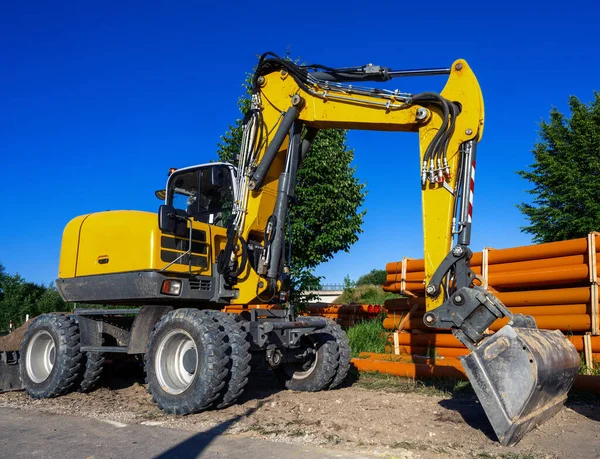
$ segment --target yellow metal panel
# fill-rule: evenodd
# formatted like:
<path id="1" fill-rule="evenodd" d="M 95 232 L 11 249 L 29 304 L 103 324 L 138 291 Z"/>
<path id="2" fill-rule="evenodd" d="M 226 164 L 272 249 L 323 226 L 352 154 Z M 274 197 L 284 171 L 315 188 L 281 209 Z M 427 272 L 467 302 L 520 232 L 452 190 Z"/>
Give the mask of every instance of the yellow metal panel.
<path id="1" fill-rule="evenodd" d="M 169 264 L 161 260 L 161 240 L 162 234 L 159 229 L 157 215 L 153 213 L 136 211 L 110 211 L 96 213 L 76 218 L 67 225 L 63 238 L 59 276 L 63 278 L 124 272 L 152 270 L 161 270 Z M 194 254 L 207 257 L 207 266 L 203 268 L 192 266 L 191 273 L 211 276 L 212 268 L 210 247 L 205 254 Z M 194 222 L 194 228 L 206 232 L 206 243 L 210 242 L 210 229 L 208 224 Z M 188 265 L 174 264 L 167 269 L 171 272 L 189 272 Z"/>
<path id="2" fill-rule="evenodd" d="M 73 219 L 68 223 L 63 232 L 60 256 L 58 278 L 71 278 L 75 276 L 79 243 L 79 235 L 81 227 L 88 215 L 82 215 Z"/>
<path id="3" fill-rule="evenodd" d="M 158 229 L 156 214 L 136 211 L 111 211 L 91 214 L 83 223 L 80 234 L 78 262 L 76 276 L 83 276 L 154 269 L 156 264 L 156 248 L 160 246 L 160 233 Z"/>

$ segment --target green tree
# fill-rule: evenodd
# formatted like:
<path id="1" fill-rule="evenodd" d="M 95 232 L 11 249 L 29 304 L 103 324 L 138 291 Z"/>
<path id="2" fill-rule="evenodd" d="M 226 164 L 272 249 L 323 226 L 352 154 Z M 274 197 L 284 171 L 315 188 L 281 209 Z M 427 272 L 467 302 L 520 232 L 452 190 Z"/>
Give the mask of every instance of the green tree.
<path id="1" fill-rule="evenodd" d="M 570 117 L 564 115 L 556 109 L 551 110 L 549 122 L 543 121 L 540 126 L 539 139 L 533 148 L 534 162 L 528 171 L 518 171 L 519 175 L 532 183 L 535 187 L 527 192 L 534 196 L 532 204 L 524 203 L 518 206 L 530 221 L 530 225 L 522 228 L 522 231 L 532 234 L 535 242 L 549 242 L 581 237 L 592 231 L 600 230 L 600 201 L 597 196 L 600 185 L 600 93 L 595 91 L 593 100 L 588 106 L 573 95 L 569 100 Z"/>
<path id="2" fill-rule="evenodd" d="M 367 285 L 383 285 L 386 279 L 387 274 L 385 270 L 376 269 L 372 269 L 370 272 L 364 275 L 360 276 L 356 282 L 356 286 Z"/>
<path id="3" fill-rule="evenodd" d="M 290 226 L 288 233 L 292 240 L 291 267 L 292 290 L 297 293 L 316 288 L 319 284 L 319 279 L 313 275 L 314 267 L 332 258 L 337 251 L 347 251 L 358 239 L 365 213 L 359 211 L 366 195 L 365 185 L 355 177 L 356 168 L 352 166 L 353 152 L 346 144 L 346 130 L 321 130 L 316 137 L 307 156 L 298 171 L 296 194 L 297 201 L 289 207 Z M 250 107 L 250 74 L 243 85 L 245 93 L 237 100 L 241 116 L 228 129 L 218 145 L 218 156 L 221 161 L 234 161 L 240 149 L 243 119 Z M 294 299 L 302 299 L 297 294 Z"/>
<path id="4" fill-rule="evenodd" d="M 50 286 L 48 287 L 27 281 L 18 274 L 11 275 L 6 273 L 4 268 L 0 263 L 0 331 L 7 331 L 11 320 L 16 328 L 23 323 L 27 314 L 33 317 L 43 313 L 59 311 L 72 311 L 71 306 L 64 302 L 54 287 Z"/>

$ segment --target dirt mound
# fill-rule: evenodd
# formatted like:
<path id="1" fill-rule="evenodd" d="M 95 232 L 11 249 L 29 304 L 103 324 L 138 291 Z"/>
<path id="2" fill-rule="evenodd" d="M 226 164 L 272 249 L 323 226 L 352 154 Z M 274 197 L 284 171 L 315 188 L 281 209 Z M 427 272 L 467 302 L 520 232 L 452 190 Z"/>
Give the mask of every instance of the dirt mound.
<path id="1" fill-rule="evenodd" d="M 7 335 L 3 336 L 0 336 L 0 351 L 18 351 L 20 347 L 21 342 L 31 322 L 31 319 L 23 325 Z"/>

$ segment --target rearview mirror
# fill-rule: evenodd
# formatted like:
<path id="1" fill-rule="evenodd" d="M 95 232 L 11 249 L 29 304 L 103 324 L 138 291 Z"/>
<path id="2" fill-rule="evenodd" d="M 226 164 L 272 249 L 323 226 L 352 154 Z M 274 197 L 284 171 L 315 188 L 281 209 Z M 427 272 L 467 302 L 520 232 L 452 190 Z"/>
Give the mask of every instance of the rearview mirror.
<path id="1" fill-rule="evenodd" d="M 180 237 L 184 237 L 188 236 L 187 223 L 188 216 L 186 211 L 176 209 L 172 206 L 166 205 L 162 205 L 159 207 L 158 218 L 158 224 L 159 228 L 163 233 L 172 234 Z"/>
<path id="2" fill-rule="evenodd" d="M 160 200 L 164 201 L 166 197 L 166 190 L 162 189 L 155 191 L 155 196 Z"/>
<path id="3" fill-rule="evenodd" d="M 210 184 L 215 188 L 222 188 L 224 185 L 224 172 L 222 167 L 217 167 L 213 166 L 211 167 L 210 168 Z"/>

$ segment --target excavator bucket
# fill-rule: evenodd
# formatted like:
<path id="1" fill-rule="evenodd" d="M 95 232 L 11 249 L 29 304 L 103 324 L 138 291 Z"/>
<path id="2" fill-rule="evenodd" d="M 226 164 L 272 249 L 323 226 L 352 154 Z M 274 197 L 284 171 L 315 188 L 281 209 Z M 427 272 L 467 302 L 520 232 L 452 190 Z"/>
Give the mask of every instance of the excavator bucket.
<path id="1" fill-rule="evenodd" d="M 525 434 L 550 418 L 560 410 L 575 379 L 580 365 L 579 355 L 571 342 L 558 330 L 541 330 L 534 328 L 523 328 L 507 325 L 493 335 L 486 338 L 468 355 L 461 358 L 461 362 L 485 412 L 501 444 L 507 446 L 516 444 Z"/>
<path id="2" fill-rule="evenodd" d="M 8 391 L 20 390 L 24 389 L 20 374 L 19 351 L 0 351 L 0 393 Z"/>

